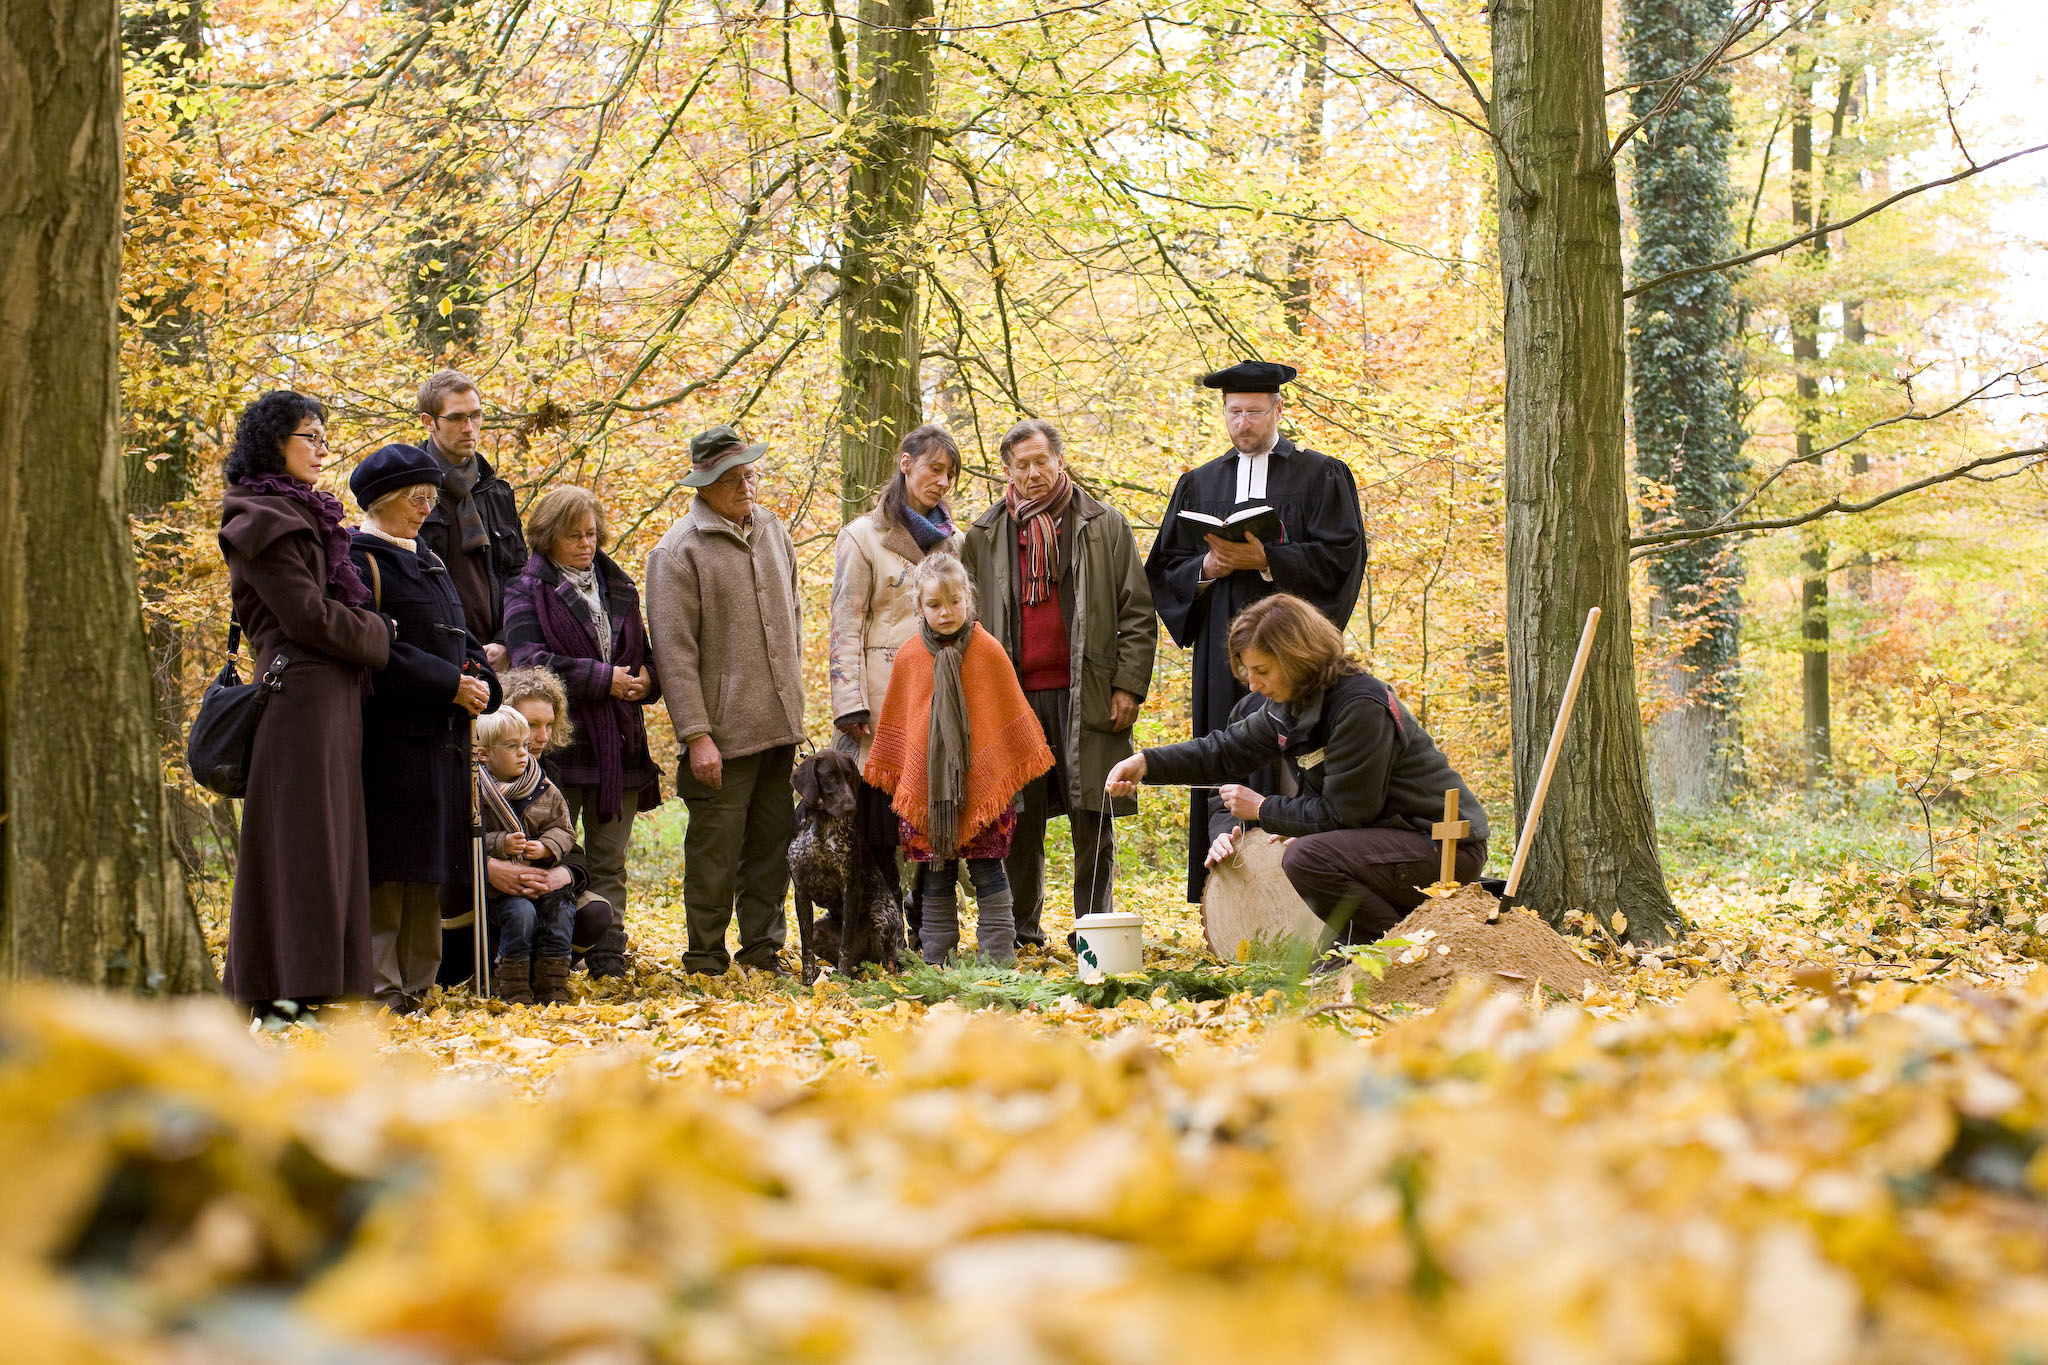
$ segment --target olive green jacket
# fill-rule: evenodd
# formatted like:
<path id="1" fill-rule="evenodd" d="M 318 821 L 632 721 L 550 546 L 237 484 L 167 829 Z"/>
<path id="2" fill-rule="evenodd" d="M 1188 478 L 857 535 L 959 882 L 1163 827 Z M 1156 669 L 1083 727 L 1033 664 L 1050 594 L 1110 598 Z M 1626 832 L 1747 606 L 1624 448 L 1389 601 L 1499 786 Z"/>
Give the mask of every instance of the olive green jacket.
<path id="1" fill-rule="evenodd" d="M 1066 808 L 1129 815 L 1137 810 L 1133 798 L 1109 799 L 1104 790 L 1110 768 L 1133 752 L 1132 732 L 1111 729 L 1111 692 L 1120 689 L 1143 699 L 1149 691 L 1159 626 L 1139 547 L 1124 517 L 1077 486 L 1061 526 L 1059 593 L 1070 645 L 1071 687 L 1067 733 L 1056 745 L 1067 775 Z M 979 622 L 1018 660 L 1017 527 L 1000 499 L 967 529 L 961 555 L 977 590 Z"/>

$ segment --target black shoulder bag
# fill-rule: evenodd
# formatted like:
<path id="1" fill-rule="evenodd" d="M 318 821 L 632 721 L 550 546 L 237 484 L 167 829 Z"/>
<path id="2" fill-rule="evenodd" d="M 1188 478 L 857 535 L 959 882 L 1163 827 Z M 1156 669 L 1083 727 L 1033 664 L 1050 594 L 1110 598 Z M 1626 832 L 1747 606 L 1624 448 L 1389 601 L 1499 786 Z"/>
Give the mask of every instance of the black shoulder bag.
<path id="1" fill-rule="evenodd" d="M 282 676 L 294 652 L 290 644 L 279 652 L 256 682 L 242 683 L 236 663 L 242 631 L 239 621 L 231 618 L 227 664 L 207 687 L 189 733 L 186 749 L 187 766 L 199 784 L 216 793 L 234 799 L 247 795 L 250 759 L 259 721 L 272 694 L 283 689 Z"/>

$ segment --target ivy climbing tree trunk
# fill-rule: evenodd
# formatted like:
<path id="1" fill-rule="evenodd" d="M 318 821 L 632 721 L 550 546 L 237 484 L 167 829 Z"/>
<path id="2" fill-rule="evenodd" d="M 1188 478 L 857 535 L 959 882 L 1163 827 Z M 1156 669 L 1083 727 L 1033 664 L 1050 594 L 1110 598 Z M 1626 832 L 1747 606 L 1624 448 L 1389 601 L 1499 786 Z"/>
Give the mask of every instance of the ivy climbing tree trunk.
<path id="1" fill-rule="evenodd" d="M 152 519 L 194 494 L 203 434 L 191 395 L 206 385 L 205 322 L 191 303 L 192 286 L 178 271 L 135 271 L 131 306 L 140 318 L 141 340 L 155 353 L 155 363 L 143 383 L 129 375 L 126 420 L 126 482 L 130 511 L 137 518 Z M 129 61 L 185 89 L 196 78 L 203 49 L 205 6 L 198 0 L 132 0 L 122 10 L 122 37 Z M 151 608 L 145 614 L 160 743 L 172 754 L 181 742 L 188 722 L 185 633 L 171 614 Z M 166 784 L 176 845 L 188 873 L 200 869 L 199 834 L 208 823 L 220 837 L 232 828 L 232 810 L 226 801 L 209 804 L 194 784 Z M 141 569 L 145 604 L 162 603 L 168 557 L 176 552 L 177 536 L 160 530 L 150 535 Z M 150 260 L 163 244 L 157 235 L 128 230 L 125 249 L 135 258 Z M 182 141 L 192 137 L 193 121 L 183 105 L 173 103 L 172 133 Z M 174 214 L 182 186 L 176 183 L 157 190 L 160 211 Z"/>
<path id="2" fill-rule="evenodd" d="M 213 985 L 207 954 L 168 835 L 148 667 L 124 489 L 117 334 L 122 187 L 120 23 L 116 0 L 40 0 L 0 8 L 0 500 L 17 532 L 0 538 L 0 981 L 39 976 L 152 992 L 199 992 Z"/>
<path id="3" fill-rule="evenodd" d="M 1518 822 L 1523 822 L 1588 608 L 1600 605 L 1605 616 L 1520 893 L 1554 920 L 1575 909 L 1625 914 L 1630 938 L 1659 942 L 1680 927 L 1658 860 L 1634 670 L 1628 567 L 1629 519 L 1623 421 L 1624 377 L 1620 203 L 1605 120 L 1600 0 L 1497 0 L 1490 13 L 1494 83 L 1489 119 L 1496 142 L 1500 254 L 1505 308 L 1508 655 Z"/>
<path id="4" fill-rule="evenodd" d="M 840 264 L 840 432 L 842 517 L 847 520 L 865 511 L 894 469 L 897 443 L 921 419 L 920 360 L 922 348 L 918 281 L 922 252 L 916 233 L 923 213 L 933 137 L 930 121 L 937 29 L 930 0 L 861 0 L 858 17 L 858 77 L 853 83 L 849 138 L 849 175 Z"/>
<path id="5" fill-rule="evenodd" d="M 1645 520 L 1671 515 L 1685 525 L 1709 525 L 1735 506 L 1744 462 L 1734 344 L 1737 315 L 1730 275 L 1717 270 L 1640 294 L 1631 303 L 1628 336 L 1637 472 L 1673 492 L 1670 507 L 1645 509 Z M 1733 539 L 1711 539 L 1680 546 L 1649 561 L 1653 612 L 1671 623 L 1686 642 L 1662 680 L 1673 704 L 1651 728 L 1650 769 L 1660 806 L 1703 809 L 1722 803 L 1739 780 L 1739 641 L 1742 565 Z M 1733 114 L 1726 77 L 1718 69 L 1684 86 L 1634 139 L 1631 195 L 1637 231 L 1636 276 L 1646 278 L 1735 256 L 1728 169 Z M 1624 0 L 1621 48 L 1631 86 L 1631 114 L 1642 119 L 1668 98 L 1673 80 L 1702 59 L 1732 20 L 1731 0 Z"/>
<path id="6" fill-rule="evenodd" d="M 405 73 L 399 94 L 414 124 L 421 158 L 409 177 L 414 221 L 401 261 L 403 309 L 416 346 L 427 355 L 453 365 L 474 351 L 483 335 L 484 243 L 475 223 L 487 173 L 486 156 L 476 129 L 484 109 L 476 103 L 480 8 L 447 0 L 406 0 L 427 32 L 422 51 Z"/>

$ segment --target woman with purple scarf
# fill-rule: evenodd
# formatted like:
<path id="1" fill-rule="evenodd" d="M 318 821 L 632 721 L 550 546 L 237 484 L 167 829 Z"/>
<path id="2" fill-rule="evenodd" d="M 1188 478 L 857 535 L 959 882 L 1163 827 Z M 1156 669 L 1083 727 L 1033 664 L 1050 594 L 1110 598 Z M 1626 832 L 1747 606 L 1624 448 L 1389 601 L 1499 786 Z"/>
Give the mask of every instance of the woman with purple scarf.
<path id="1" fill-rule="evenodd" d="M 573 740 L 546 758 L 547 772 L 566 798 L 573 824 L 581 823 L 590 892 L 610 903 L 623 924 L 627 898 L 626 859 L 634 815 L 661 803 L 660 775 L 646 738 L 642 709 L 658 700 L 661 693 L 648 647 L 638 590 L 625 572 L 601 548 L 607 527 L 602 506 L 589 490 L 566 485 L 543 494 L 529 514 L 525 530 L 532 557 L 506 588 L 503 636 L 514 667 L 545 666 L 560 678 L 568 691 Z"/>
<path id="2" fill-rule="evenodd" d="M 944 498 L 961 474 L 961 452 L 951 435 L 938 424 L 924 424 L 909 432 L 899 444 L 899 471 L 882 491 L 874 511 L 847 524 L 837 536 L 830 616 L 829 660 L 832 704 L 841 747 L 855 752 L 864 767 L 871 746 L 874 719 L 880 715 L 897 651 L 918 637 L 922 619 L 914 581 L 916 566 L 931 552 L 945 548 L 957 555 L 963 546 Z M 864 784 L 859 794 L 859 822 L 880 867 L 896 872 L 897 822 L 886 794 Z"/>
<path id="3" fill-rule="evenodd" d="M 371 609 L 371 594 L 352 563 L 340 500 L 313 486 L 327 457 L 324 406 L 292 390 L 263 393 L 241 416 L 223 469 L 226 477 L 219 542 L 227 565 L 234 615 L 250 642 L 257 676 L 273 676 L 277 684 L 255 733 L 233 892 L 223 986 L 257 1016 L 291 1016 L 309 1005 L 371 994 L 374 976 L 362 769 L 362 699 L 371 671 L 386 667 L 395 633 L 391 621 Z"/>

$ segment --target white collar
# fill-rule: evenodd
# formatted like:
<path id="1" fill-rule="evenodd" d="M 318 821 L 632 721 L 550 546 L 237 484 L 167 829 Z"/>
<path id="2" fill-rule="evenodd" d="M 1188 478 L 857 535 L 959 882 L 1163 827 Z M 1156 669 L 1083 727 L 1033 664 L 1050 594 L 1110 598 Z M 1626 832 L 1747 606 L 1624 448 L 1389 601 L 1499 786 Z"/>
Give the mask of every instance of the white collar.
<path id="1" fill-rule="evenodd" d="M 398 537 L 390 534 L 366 520 L 362 525 L 362 531 L 407 551 L 417 553 L 417 540 Z"/>

